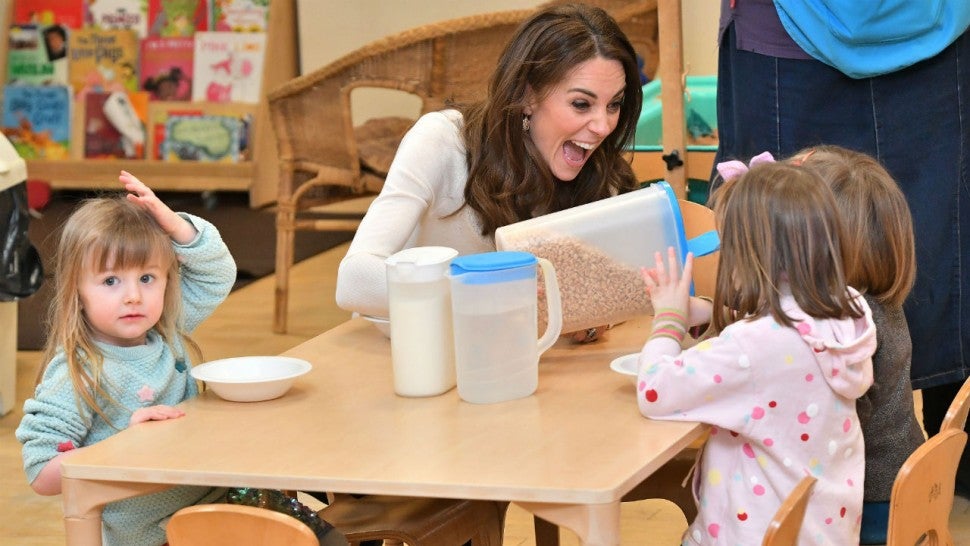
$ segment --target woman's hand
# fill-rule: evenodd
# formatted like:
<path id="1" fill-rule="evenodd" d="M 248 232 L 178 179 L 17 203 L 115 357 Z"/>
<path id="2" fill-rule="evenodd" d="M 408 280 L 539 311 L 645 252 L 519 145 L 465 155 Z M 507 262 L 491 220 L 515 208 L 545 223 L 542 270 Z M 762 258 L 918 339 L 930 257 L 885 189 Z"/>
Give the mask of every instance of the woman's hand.
<path id="1" fill-rule="evenodd" d="M 125 171 L 121 171 L 119 179 L 129 193 L 127 199 L 150 213 L 159 225 L 176 243 L 184 245 L 191 243 L 197 235 L 197 231 L 192 224 L 174 212 L 155 195 L 153 191 L 136 177 Z"/>
<path id="2" fill-rule="evenodd" d="M 603 339 L 606 339 L 606 332 L 610 329 L 610 325 L 604 325 L 565 334 L 563 335 L 575 343 L 589 343 Z"/>
<path id="3" fill-rule="evenodd" d="M 686 318 L 690 307 L 690 289 L 692 277 L 693 257 L 692 253 L 688 253 L 684 265 L 683 273 L 681 273 L 676 252 L 673 247 L 669 247 L 667 263 L 665 266 L 661 252 L 655 252 L 655 260 L 656 264 L 654 268 L 642 268 L 641 273 L 646 287 L 646 291 L 651 300 L 652 305 L 655 312 L 661 309 L 676 312 Z"/>
<path id="4" fill-rule="evenodd" d="M 158 421 L 179 418 L 185 415 L 184 411 L 170 406 L 162 405 L 149 406 L 151 407 L 140 408 L 133 413 L 130 419 L 129 426 L 149 421 Z"/>

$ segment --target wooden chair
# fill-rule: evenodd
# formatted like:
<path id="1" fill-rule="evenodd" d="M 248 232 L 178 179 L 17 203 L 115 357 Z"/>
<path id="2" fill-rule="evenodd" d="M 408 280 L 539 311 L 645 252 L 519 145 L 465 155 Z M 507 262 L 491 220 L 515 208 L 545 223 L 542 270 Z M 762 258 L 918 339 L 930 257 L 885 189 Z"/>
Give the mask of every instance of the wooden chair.
<path id="1" fill-rule="evenodd" d="M 891 494 L 887 541 L 887 546 L 912 546 L 918 544 L 926 546 L 954 546 L 954 540 L 949 529 L 949 517 L 953 506 L 956 471 L 962 454 L 967 442 L 967 434 L 964 430 L 970 405 L 970 380 L 967 380 L 951 404 L 941 426 L 940 432 L 930 438 L 913 453 L 902 466 L 895 480 Z"/>
<path id="2" fill-rule="evenodd" d="M 505 515 L 508 504 L 503 502 L 442 499 L 372 495 L 359 498 L 345 495 L 337 495 L 328 506 L 319 512 L 320 516 L 344 534 L 353 546 L 368 540 L 383 540 L 386 546 L 405 543 L 411 546 L 461 546 L 470 540 L 471 546 L 502 546 Z"/>
<path id="3" fill-rule="evenodd" d="M 428 24 L 377 40 L 323 67 L 289 81 L 268 94 L 269 117 L 276 136 L 280 166 L 277 201 L 276 289 L 273 331 L 286 333 L 289 270 L 293 262 L 293 243 L 296 230 L 356 230 L 360 217 L 340 217 L 312 213 L 315 206 L 379 193 L 398 142 L 413 120 L 397 118 L 372 120 L 355 129 L 351 106 L 352 91 L 361 88 L 382 88 L 407 92 L 420 99 L 422 113 L 443 108 L 447 102 L 465 103 L 483 99 L 496 60 L 520 23 L 533 11 L 529 9 L 488 13 Z M 658 60 L 656 0 L 588 0 L 595 5 L 600 5 L 613 15 L 645 61 L 645 71 L 652 75 Z"/>
<path id="4" fill-rule="evenodd" d="M 271 510 L 242 505 L 220 504 L 207 504 L 187 507 L 176 512 L 169 521 L 166 532 L 169 546 L 319 546 L 318 539 L 309 527 L 295 518 Z"/>
<path id="5" fill-rule="evenodd" d="M 694 202 L 681 199 L 679 203 L 684 224 L 686 237 L 689 239 L 710 231 L 717 230 L 713 211 L 705 206 Z M 694 262 L 693 276 L 695 295 L 713 298 L 719 254 L 719 250 L 705 256 L 695 257 Z"/>
<path id="6" fill-rule="evenodd" d="M 780 507 L 771 521 L 762 542 L 762 546 L 796 546 L 810 494 L 817 480 L 811 476 L 805 476 L 794 488 Z"/>

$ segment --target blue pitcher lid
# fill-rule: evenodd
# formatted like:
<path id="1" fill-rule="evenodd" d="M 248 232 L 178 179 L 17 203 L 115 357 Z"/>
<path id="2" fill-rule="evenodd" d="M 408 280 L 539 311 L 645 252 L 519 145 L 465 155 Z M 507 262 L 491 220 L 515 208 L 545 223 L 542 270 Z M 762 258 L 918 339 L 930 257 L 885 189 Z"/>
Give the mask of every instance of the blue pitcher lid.
<path id="1" fill-rule="evenodd" d="M 532 253 L 521 251 L 497 251 L 461 256 L 453 259 L 450 266 L 451 274 L 458 274 L 470 272 L 486 272 L 517 268 L 537 264 L 537 259 Z"/>

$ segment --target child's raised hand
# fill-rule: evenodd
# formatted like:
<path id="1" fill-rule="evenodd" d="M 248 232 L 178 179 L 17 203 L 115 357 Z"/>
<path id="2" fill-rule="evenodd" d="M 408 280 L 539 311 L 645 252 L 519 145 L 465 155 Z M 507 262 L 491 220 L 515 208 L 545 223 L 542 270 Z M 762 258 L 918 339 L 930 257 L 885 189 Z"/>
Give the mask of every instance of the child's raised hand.
<path id="1" fill-rule="evenodd" d="M 665 265 L 661 252 L 656 252 L 655 256 L 656 264 L 655 268 L 641 268 L 641 274 L 646 286 L 646 290 L 654 309 L 664 309 L 678 311 L 684 318 L 688 315 L 693 262 L 693 254 L 688 252 L 682 275 L 680 270 L 678 257 L 674 248 L 669 246 L 667 264 Z"/>
<path id="2" fill-rule="evenodd" d="M 164 405 L 157 405 L 137 409 L 134 411 L 128 424 L 133 425 L 149 421 L 156 421 L 180 418 L 186 414 L 180 409 Z"/>
<path id="3" fill-rule="evenodd" d="M 157 197 L 151 189 L 137 178 L 126 171 L 122 171 L 118 178 L 128 193 L 127 198 L 130 202 L 134 203 L 150 213 L 162 229 L 176 242 L 180 244 L 188 244 L 196 237 L 197 231 L 191 223 L 179 216 Z"/>

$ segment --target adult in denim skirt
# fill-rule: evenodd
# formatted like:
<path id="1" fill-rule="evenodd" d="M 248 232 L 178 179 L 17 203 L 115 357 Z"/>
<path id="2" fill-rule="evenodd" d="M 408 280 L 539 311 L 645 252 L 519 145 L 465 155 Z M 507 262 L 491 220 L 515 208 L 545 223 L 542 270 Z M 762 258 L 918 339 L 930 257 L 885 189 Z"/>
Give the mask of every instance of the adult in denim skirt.
<path id="1" fill-rule="evenodd" d="M 719 145 L 715 162 L 749 158 L 765 151 L 784 158 L 803 148 L 824 143 L 844 146 L 876 157 L 899 183 L 912 211 L 916 238 L 917 278 L 905 308 L 913 344 L 912 379 L 914 389 L 922 389 L 924 425 L 929 436 L 937 433 L 947 408 L 970 371 L 970 189 L 970 7 L 968 0 L 881 1 L 878 11 L 871 3 L 847 0 L 722 0 L 717 94 Z M 957 492 L 970 496 L 970 452 L 965 452 L 957 478 Z M 713 179 L 714 194 L 719 180 Z"/>

